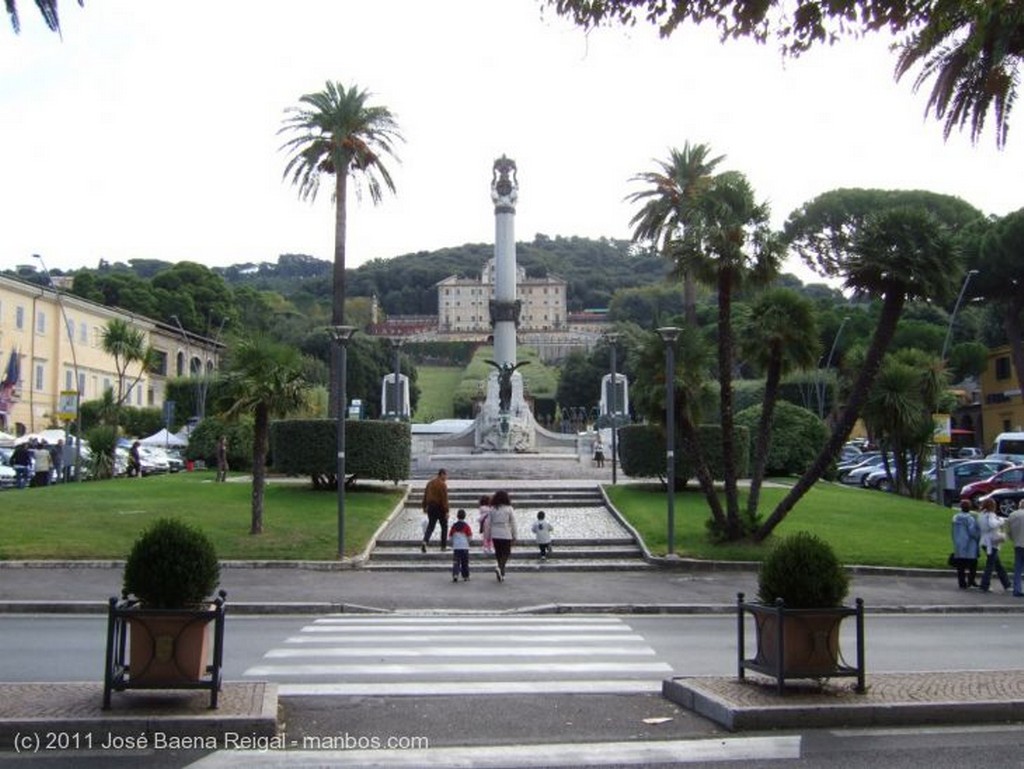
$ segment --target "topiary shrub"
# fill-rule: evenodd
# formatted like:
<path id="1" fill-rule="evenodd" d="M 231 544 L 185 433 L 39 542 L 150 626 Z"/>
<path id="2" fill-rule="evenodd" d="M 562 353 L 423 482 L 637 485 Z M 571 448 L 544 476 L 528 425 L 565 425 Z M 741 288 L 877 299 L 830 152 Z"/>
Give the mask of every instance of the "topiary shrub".
<path id="1" fill-rule="evenodd" d="M 123 586 L 126 593 L 135 596 L 147 609 L 190 609 L 206 603 L 219 583 L 220 567 L 213 544 L 203 532 L 178 520 L 165 518 L 157 521 L 136 540 L 126 560 Z"/>
<path id="2" fill-rule="evenodd" d="M 848 592 L 849 579 L 830 545 L 818 537 L 807 532 L 800 532 L 782 540 L 770 550 L 763 562 L 759 574 L 758 599 L 765 604 L 774 604 L 778 599 L 782 599 L 786 607 L 796 609 L 840 607 Z"/>

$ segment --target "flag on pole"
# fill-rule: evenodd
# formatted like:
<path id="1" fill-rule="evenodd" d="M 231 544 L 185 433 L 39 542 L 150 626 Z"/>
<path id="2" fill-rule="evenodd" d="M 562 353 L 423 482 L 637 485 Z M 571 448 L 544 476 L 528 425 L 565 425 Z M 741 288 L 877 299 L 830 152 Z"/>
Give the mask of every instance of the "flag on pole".
<path id="1" fill-rule="evenodd" d="M 7 365 L 4 370 L 3 376 L 0 380 L 0 412 L 7 413 L 14 402 L 17 384 L 20 377 L 20 354 L 12 348 Z"/>

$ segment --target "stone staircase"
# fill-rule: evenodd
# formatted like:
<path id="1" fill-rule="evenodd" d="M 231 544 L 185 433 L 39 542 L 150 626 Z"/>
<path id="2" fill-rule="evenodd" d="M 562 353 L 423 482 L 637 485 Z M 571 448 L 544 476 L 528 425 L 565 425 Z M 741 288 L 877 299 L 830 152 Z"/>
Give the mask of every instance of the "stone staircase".
<path id="1" fill-rule="evenodd" d="M 605 504 L 597 485 L 562 487 L 539 484 L 535 486 L 518 486 L 509 490 L 515 510 L 518 537 L 509 565 L 517 570 L 560 571 L 589 571 L 640 570 L 648 568 L 641 548 L 629 530 L 623 526 Z M 406 505 L 378 538 L 364 568 L 372 570 L 449 570 L 451 566 L 451 550 L 441 552 L 436 529 L 426 554 L 420 551 L 424 516 L 419 505 L 422 494 L 422 486 L 411 491 Z M 450 520 L 455 521 L 457 509 L 465 509 L 474 533 L 470 558 L 471 570 L 492 570 L 494 557 L 483 552 L 477 522 L 478 502 L 481 496 L 492 493 L 497 486 L 493 482 L 486 485 L 462 485 L 449 489 Z M 552 554 L 541 562 L 530 527 L 540 509 L 554 528 Z"/>

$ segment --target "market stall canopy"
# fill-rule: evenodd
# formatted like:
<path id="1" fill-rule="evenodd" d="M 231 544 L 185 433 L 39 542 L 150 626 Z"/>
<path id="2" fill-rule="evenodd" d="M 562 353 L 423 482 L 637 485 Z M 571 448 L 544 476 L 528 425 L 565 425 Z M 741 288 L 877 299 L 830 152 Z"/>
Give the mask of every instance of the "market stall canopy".
<path id="1" fill-rule="evenodd" d="M 145 438 L 140 439 L 140 444 L 144 446 L 171 447 L 184 447 L 188 445 L 188 442 L 165 428 L 152 435 Z"/>

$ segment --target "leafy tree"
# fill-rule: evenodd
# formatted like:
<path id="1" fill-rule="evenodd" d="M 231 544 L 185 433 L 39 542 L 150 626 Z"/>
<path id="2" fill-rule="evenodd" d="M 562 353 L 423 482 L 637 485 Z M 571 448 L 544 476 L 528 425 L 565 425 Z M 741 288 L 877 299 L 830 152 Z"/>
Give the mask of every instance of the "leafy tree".
<path id="1" fill-rule="evenodd" d="M 271 415 L 284 416 L 302 404 L 306 388 L 301 376 L 302 359 L 297 350 L 273 341 L 263 335 L 254 335 L 234 342 L 229 349 L 223 377 L 226 394 L 224 415 L 229 418 L 251 413 L 254 418 L 252 468 L 253 473 L 251 534 L 261 534 L 263 529 L 266 465 L 269 448 L 269 429 Z"/>
<path id="2" fill-rule="evenodd" d="M 1024 9 L 1016 2 L 1004 0 L 815 0 L 764 0 L 756 3 L 748 0 L 545 0 L 558 14 L 570 18 L 585 29 L 611 20 L 632 26 L 641 15 L 667 38 L 682 24 L 713 23 L 723 38 L 750 38 L 763 43 L 774 35 L 785 54 L 797 56 L 819 43 L 831 43 L 843 36 L 858 36 L 881 30 L 911 35 L 900 44 L 895 74 L 897 80 L 920 64 L 921 68 L 913 89 L 934 78 L 934 85 L 925 111 L 945 120 L 945 135 L 970 122 L 972 139 L 977 140 L 989 111 L 996 116 L 996 142 L 1001 146 L 1005 143 L 1008 117 L 1016 95 L 1018 68 L 1024 55 Z"/>
<path id="3" fill-rule="evenodd" d="M 967 266 L 979 269 L 969 287 L 973 295 L 985 298 L 992 305 L 1001 323 L 1020 388 L 1024 391 L 1024 291 L 1024 207 L 1003 217 L 991 224 L 974 232 L 964 240 Z"/>
<path id="4" fill-rule="evenodd" d="M 670 257 L 670 243 L 696 236 L 694 231 L 698 224 L 697 200 L 710 183 L 712 175 L 724 156 L 710 157 L 710 147 L 705 144 L 690 145 L 687 141 L 682 151 L 670 148 L 668 161 L 655 161 L 659 167 L 657 171 L 638 173 L 632 180 L 646 184 L 647 188 L 631 194 L 626 199 L 642 205 L 629 223 L 634 227 L 633 241 L 650 241 L 657 247 L 660 240 L 660 250 L 666 257 Z M 696 289 L 692 273 L 684 271 L 684 304 L 687 321 L 690 326 L 696 325 Z"/>
<path id="5" fill-rule="evenodd" d="M 299 100 L 302 106 L 289 109 L 290 115 L 279 132 L 292 134 L 281 148 L 291 153 L 283 175 L 298 187 L 300 198 L 315 200 L 322 175 L 334 176 L 335 226 L 335 247 L 332 286 L 332 325 L 345 325 L 346 278 L 345 274 L 348 179 L 352 176 L 358 194 L 360 181 L 364 181 L 374 204 L 382 200 L 382 185 L 393 192 L 394 183 L 384 161 L 385 156 L 394 157 L 394 146 L 402 137 L 394 117 L 387 107 L 368 105 L 370 94 L 354 86 L 348 89 L 340 83 L 328 81 L 323 91 L 303 95 Z M 340 392 L 337 360 L 331 366 L 330 404 L 334 415 Z"/>
<path id="6" fill-rule="evenodd" d="M 791 289 L 772 289 L 760 296 L 751 309 L 746 327 L 741 335 L 740 346 L 746 357 L 753 360 L 764 370 L 766 378 L 763 403 L 755 437 L 750 488 L 746 513 L 751 520 L 756 517 L 761 486 L 768 462 L 772 439 L 776 405 L 783 376 L 794 370 L 814 367 L 820 355 L 816 318 L 811 303 Z"/>
<path id="7" fill-rule="evenodd" d="M 799 475 L 807 469 L 828 436 L 828 430 L 823 421 L 811 411 L 785 400 L 779 400 L 775 405 L 768 451 L 764 461 L 764 475 Z M 763 420 L 763 404 L 755 404 L 737 413 L 736 422 L 754 433 Z"/>
<path id="8" fill-rule="evenodd" d="M 956 232 L 979 218 L 981 213 L 958 198 L 930 193 L 869 190 L 837 190 L 818 197 L 791 214 L 785 229 L 792 248 L 822 274 L 843 277 L 845 288 L 881 299 L 881 310 L 869 348 L 829 438 L 815 460 L 755 533 L 757 541 L 764 540 L 828 468 L 852 429 L 893 336 L 907 298 L 928 298 L 943 302 L 953 291 L 949 274 L 960 267 L 953 245 Z"/>
<path id="9" fill-rule="evenodd" d="M 690 204 L 692 224 L 680 239 L 672 241 L 671 252 L 680 272 L 692 272 L 699 281 L 716 287 L 718 302 L 717 330 L 719 399 L 724 487 L 727 510 L 726 528 L 721 534 L 728 540 L 740 539 L 745 533 L 740 516 L 735 457 L 732 374 L 734 363 L 734 344 L 731 315 L 733 294 L 742 284 L 766 285 L 775 277 L 782 252 L 781 243 L 770 227 L 768 205 L 755 202 L 753 190 L 745 176 L 737 172 L 725 172 L 712 177 L 696 191 Z M 694 447 L 699 455 L 700 445 Z"/>
<path id="10" fill-rule="evenodd" d="M 978 377 L 986 370 L 988 359 L 988 347 L 979 342 L 967 342 L 952 346 L 948 356 L 947 365 L 952 375 L 953 381 L 958 382 L 968 377 Z"/>

